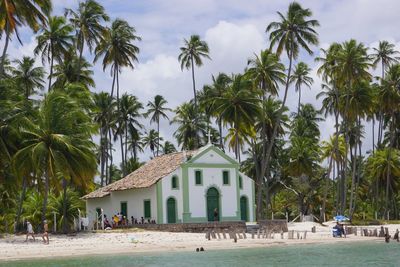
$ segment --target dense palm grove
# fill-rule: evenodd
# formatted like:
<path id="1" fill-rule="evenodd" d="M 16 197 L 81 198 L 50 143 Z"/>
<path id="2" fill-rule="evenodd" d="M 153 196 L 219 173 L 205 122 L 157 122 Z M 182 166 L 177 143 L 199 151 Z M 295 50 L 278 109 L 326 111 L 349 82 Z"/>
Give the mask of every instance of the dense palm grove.
<path id="1" fill-rule="evenodd" d="M 311 104 L 302 103 L 302 92 L 313 84 L 310 67 L 299 59 L 300 55 L 312 55 L 318 48 L 318 21 L 313 18 L 312 12 L 294 1 L 283 14 L 278 12 L 277 21 L 266 24 L 266 33 L 271 45 L 259 53 L 250 56 L 244 73 L 231 74 L 219 73 L 212 75 L 208 84 L 196 89 L 195 70 L 212 59 L 208 45 L 197 35 L 190 36 L 177 51 L 182 71 L 189 70 L 192 80 L 193 100 L 184 103 L 172 110 L 163 96 L 157 94 L 152 101 L 143 104 L 134 94 L 120 94 L 119 76 L 122 71 L 133 71 L 139 55 L 138 43 L 142 38 L 136 34 L 135 28 L 122 19 L 111 20 L 102 6 L 94 0 L 81 2 L 76 10 L 65 10 L 65 16 L 52 16 L 51 0 L 0 0 L 0 36 L 4 42 L 0 65 L 0 231 L 11 231 L 27 218 L 37 226 L 47 218 L 51 221 L 55 212 L 60 229 L 70 231 L 73 220 L 84 207 L 81 196 L 99 186 L 104 186 L 123 177 L 141 166 L 140 156 L 148 149 L 153 157 L 181 150 L 196 149 L 206 144 L 210 135 L 214 144 L 225 150 L 233 151 L 243 171 L 256 181 L 257 218 L 283 217 L 287 213 L 291 219 L 300 214 L 314 214 L 322 220 L 337 214 L 345 214 L 354 219 L 372 218 L 398 219 L 400 199 L 398 192 L 400 173 L 400 147 L 398 130 L 400 126 L 400 66 L 394 45 L 382 40 L 377 48 L 368 49 L 362 42 L 354 40 L 331 44 L 327 49 L 321 49 L 315 59 L 318 63 L 318 73 L 323 81 L 317 99 L 322 102 L 322 109 L 318 110 Z M 23 26 L 31 27 L 38 41 L 34 52 L 43 65 L 38 67 L 33 58 L 7 54 L 9 41 L 19 41 L 18 29 Z M 109 91 L 98 92 L 93 78 L 92 63 L 101 63 L 104 71 L 111 74 L 112 80 Z M 319 123 L 329 116 L 335 118 L 334 133 L 328 140 L 321 140 Z M 169 120 L 176 140 L 165 140 L 159 134 L 161 120 Z M 286 103 L 288 94 L 298 93 L 298 104 L 295 111 L 290 113 Z M 364 135 L 369 130 L 372 134 L 372 144 L 365 144 Z M 85 48 L 90 52 L 94 62 L 87 61 L 83 52 Z M 148 120 L 152 126 L 148 129 L 143 127 L 143 120 Z M 120 153 L 121 163 L 115 160 L 115 153 Z M 381 71 L 381 75 L 373 77 L 376 68 Z"/>

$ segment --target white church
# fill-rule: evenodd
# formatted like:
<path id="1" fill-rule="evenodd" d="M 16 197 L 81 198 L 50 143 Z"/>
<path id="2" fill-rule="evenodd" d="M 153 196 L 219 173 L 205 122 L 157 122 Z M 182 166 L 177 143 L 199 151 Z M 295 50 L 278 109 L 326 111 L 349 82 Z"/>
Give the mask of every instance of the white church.
<path id="1" fill-rule="evenodd" d="M 214 221 L 214 212 L 217 208 L 219 221 L 255 221 L 255 202 L 254 181 L 239 171 L 239 163 L 215 146 L 209 144 L 197 150 L 172 153 L 156 157 L 138 169 L 122 179 L 90 193 L 82 198 L 86 200 L 86 209 L 90 224 L 96 220 L 96 213 L 101 214 L 101 209 L 109 218 L 115 214 L 121 213 L 128 218 L 132 216 L 138 220 L 142 217 L 146 220 L 155 220 L 158 224 L 175 223 L 195 223 Z"/>

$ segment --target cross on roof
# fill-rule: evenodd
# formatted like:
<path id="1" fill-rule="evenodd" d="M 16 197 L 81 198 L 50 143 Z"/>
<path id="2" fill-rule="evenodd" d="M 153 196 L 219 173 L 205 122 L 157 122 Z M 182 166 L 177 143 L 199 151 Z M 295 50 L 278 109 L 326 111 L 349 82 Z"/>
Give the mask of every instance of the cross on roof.
<path id="1" fill-rule="evenodd" d="M 208 137 L 208 144 L 211 144 L 211 136 L 212 136 L 210 132 L 210 130 L 207 131 L 209 132 L 205 135 Z"/>

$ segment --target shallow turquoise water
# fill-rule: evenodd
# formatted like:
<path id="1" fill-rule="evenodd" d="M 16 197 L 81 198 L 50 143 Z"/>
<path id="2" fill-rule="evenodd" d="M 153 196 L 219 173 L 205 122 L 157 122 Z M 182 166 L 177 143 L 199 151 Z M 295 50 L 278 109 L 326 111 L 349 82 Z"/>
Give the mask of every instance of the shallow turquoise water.
<path id="1" fill-rule="evenodd" d="M 77 266 L 81 267 L 92 266 L 96 267 L 109 266 L 115 267 L 134 266 L 160 266 L 165 267 L 172 266 L 176 267 L 181 266 L 215 266 L 222 267 L 227 266 L 231 267 L 238 266 L 339 266 L 400 266 L 400 243 L 396 243 L 392 242 L 388 244 L 380 242 L 378 243 L 358 243 L 311 245 L 295 245 L 274 247 L 243 249 L 225 250 L 198 252 L 168 252 L 148 254 L 89 256 L 69 258 L 20 261 L 0 263 L 0 266 L 15 266 L 34 267 L 39 266 L 43 267 L 48 266 Z"/>

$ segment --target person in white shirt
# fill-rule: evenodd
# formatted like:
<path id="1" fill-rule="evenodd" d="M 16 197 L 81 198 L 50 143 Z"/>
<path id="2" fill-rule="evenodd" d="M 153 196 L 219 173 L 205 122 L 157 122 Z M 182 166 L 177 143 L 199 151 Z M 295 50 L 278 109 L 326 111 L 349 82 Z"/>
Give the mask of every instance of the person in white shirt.
<path id="1" fill-rule="evenodd" d="M 34 242 L 35 240 L 35 238 L 32 224 L 28 221 L 27 222 L 27 231 L 25 243 L 26 242 L 28 241 L 28 237 L 31 236 L 32 236 Z"/>

